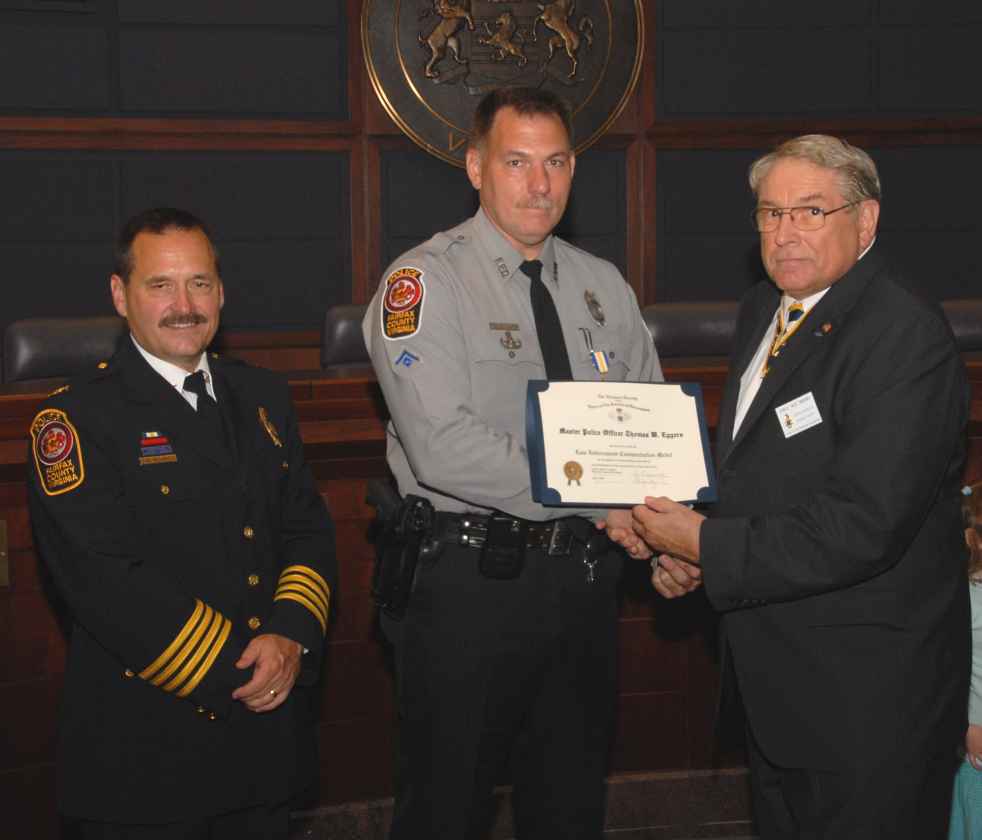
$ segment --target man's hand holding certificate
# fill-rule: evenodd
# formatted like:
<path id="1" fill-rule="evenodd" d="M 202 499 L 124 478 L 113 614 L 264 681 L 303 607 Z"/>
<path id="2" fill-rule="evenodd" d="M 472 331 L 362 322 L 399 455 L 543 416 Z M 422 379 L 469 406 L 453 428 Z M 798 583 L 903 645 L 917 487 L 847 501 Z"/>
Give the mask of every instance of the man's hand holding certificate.
<path id="1" fill-rule="evenodd" d="M 598 527 L 605 529 L 609 538 L 623 547 L 628 555 L 636 559 L 649 559 L 657 551 L 660 555 L 651 560 L 653 586 L 665 598 L 676 598 L 700 587 L 702 574 L 699 563 L 701 525 L 705 517 L 689 508 L 664 497 L 647 497 L 644 505 L 635 506 L 632 510 L 611 510 L 605 521 L 598 522 Z"/>
<path id="2" fill-rule="evenodd" d="M 698 385 L 653 383 L 559 382 L 530 382 L 528 387 L 527 440 L 533 498 L 543 504 L 603 508 L 639 505 L 649 496 L 664 496 L 683 502 L 707 502 L 715 500 L 715 483 L 701 393 Z"/>

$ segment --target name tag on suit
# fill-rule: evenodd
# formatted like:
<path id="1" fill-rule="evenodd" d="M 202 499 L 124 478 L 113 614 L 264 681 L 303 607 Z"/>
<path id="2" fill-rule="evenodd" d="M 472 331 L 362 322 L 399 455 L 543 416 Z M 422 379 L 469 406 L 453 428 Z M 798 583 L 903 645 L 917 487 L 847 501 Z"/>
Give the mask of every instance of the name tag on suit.
<path id="1" fill-rule="evenodd" d="M 775 408 L 775 412 L 786 440 L 823 422 L 812 392 L 809 392 Z"/>

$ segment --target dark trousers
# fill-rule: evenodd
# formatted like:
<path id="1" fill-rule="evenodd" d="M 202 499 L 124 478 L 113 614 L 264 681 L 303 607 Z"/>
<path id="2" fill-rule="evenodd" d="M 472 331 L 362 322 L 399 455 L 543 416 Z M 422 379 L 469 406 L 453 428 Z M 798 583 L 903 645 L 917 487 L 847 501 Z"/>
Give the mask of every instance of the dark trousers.
<path id="1" fill-rule="evenodd" d="M 395 644 L 399 688 L 401 767 L 391 839 L 396 840 L 467 840 L 484 836 L 492 817 L 493 787 L 511 757 L 516 836 L 522 840 L 599 840 L 604 820 L 604 783 L 614 700 L 616 665 L 616 586 L 621 563 L 618 551 L 600 558 L 594 583 L 587 583 L 585 569 L 579 557 L 552 557 L 530 552 L 521 576 L 512 580 L 486 580 L 478 571 L 478 550 L 448 546 L 437 560 L 419 568 L 406 618 L 386 631 Z"/>
<path id="2" fill-rule="evenodd" d="M 289 831 L 289 806 L 285 803 L 277 806 L 259 806 L 216 816 L 172 823 L 136 825 L 93 821 L 80 821 L 75 828 L 75 834 L 67 834 L 80 840 L 287 840 Z"/>
<path id="3" fill-rule="evenodd" d="M 925 755 L 923 750 L 916 755 L 900 746 L 888 756 L 865 756 L 853 766 L 836 771 L 777 767 L 764 756 L 752 735 L 747 734 L 755 817 L 760 840 L 946 840 L 954 776 L 958 760 L 950 746 Z"/>

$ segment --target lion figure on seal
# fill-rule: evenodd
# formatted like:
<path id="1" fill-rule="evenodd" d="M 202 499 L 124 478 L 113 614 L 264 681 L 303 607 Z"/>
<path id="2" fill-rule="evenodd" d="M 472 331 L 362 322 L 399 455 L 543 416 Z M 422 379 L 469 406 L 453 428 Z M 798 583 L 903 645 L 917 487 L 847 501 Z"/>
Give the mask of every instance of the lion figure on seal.
<path id="1" fill-rule="evenodd" d="M 519 25 L 511 11 L 505 11 L 495 21 L 497 27 L 493 34 L 486 21 L 484 25 L 487 32 L 487 37 L 480 36 L 478 40 L 480 44 L 492 47 L 494 60 L 502 61 L 509 55 L 517 58 L 519 67 L 525 66 L 528 60 L 524 53 L 522 46 L 524 39 L 521 33 L 517 31 Z M 517 36 L 518 42 L 514 41 Z"/>

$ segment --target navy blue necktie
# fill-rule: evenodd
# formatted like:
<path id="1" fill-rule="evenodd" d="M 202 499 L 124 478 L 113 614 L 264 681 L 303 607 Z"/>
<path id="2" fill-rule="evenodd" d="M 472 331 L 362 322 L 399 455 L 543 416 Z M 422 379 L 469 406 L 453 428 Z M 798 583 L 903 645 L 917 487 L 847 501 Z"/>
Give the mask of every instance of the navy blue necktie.
<path id="1" fill-rule="evenodd" d="M 223 424 L 216 401 L 209 393 L 207 389 L 203 371 L 199 370 L 185 378 L 183 389 L 197 395 L 197 414 L 203 427 L 213 434 L 217 441 L 224 445 L 225 439 Z"/>

